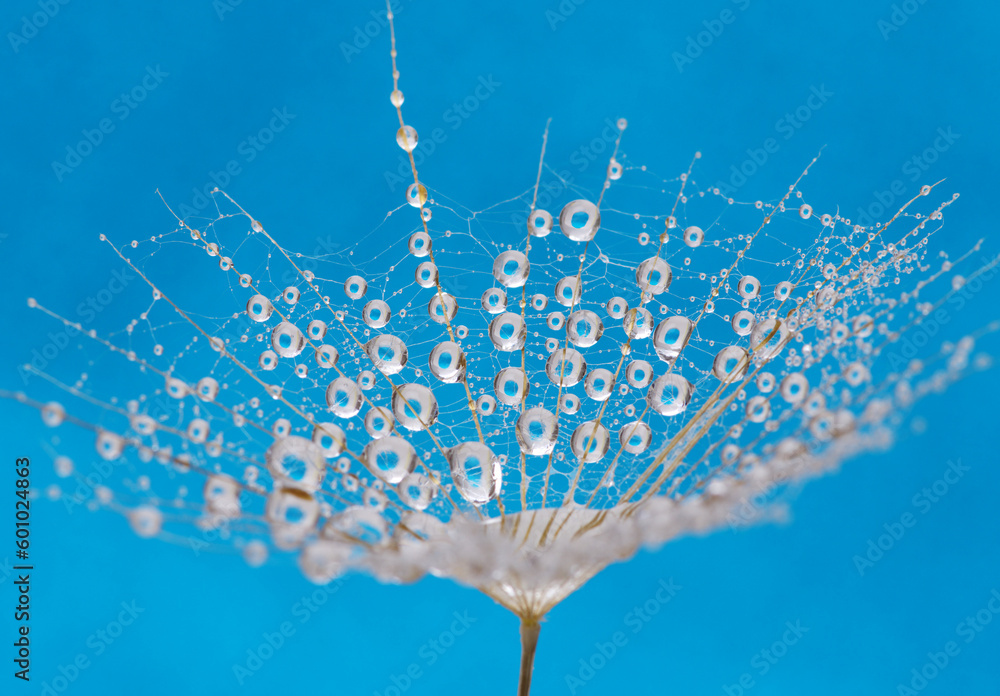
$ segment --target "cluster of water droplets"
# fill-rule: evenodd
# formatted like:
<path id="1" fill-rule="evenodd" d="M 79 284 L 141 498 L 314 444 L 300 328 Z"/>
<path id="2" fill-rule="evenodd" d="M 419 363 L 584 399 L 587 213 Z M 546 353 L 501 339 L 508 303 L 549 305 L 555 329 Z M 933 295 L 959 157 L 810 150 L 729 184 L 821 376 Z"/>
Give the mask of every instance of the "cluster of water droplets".
<path id="1" fill-rule="evenodd" d="M 101 460 L 129 462 L 117 485 L 101 485 L 87 504 L 123 512 L 138 535 L 227 542 L 255 566 L 276 550 L 295 553 L 306 576 L 323 582 L 350 565 L 366 565 L 393 579 L 411 579 L 426 571 L 462 575 L 444 555 L 419 551 L 456 520 L 489 526 L 543 548 L 567 528 L 578 538 L 612 518 L 624 520 L 668 502 L 731 509 L 751 481 L 756 491 L 881 442 L 909 404 L 972 368 L 988 364 L 968 336 L 918 360 L 900 355 L 898 339 L 983 270 L 976 248 L 955 261 L 930 245 L 953 196 L 934 204 L 930 186 L 890 225 L 866 229 L 834 213 L 817 214 L 803 199 L 800 179 L 776 202 L 740 203 L 694 183 L 692 169 L 668 181 L 629 163 L 616 147 L 598 197 L 574 190 L 541 204 L 538 184 L 484 212 L 437 205 L 427 187 L 415 180 L 378 232 L 378 238 L 399 240 L 370 255 L 371 239 L 306 255 L 287 251 L 256 219 L 219 191 L 217 219 L 179 221 L 176 229 L 115 250 L 145 285 L 149 303 L 125 329 L 103 336 L 30 301 L 102 348 L 72 384 L 39 372 L 79 405 L 37 404 L 47 426 L 71 423 L 90 435 Z M 197 284 L 169 282 L 169 270 L 181 253 L 188 273 L 215 278 Z M 413 126 L 400 125 L 395 142 L 411 154 L 419 138 Z M 129 373 L 118 394 L 108 396 L 96 379 Z M 77 475 L 70 458 L 55 458 L 59 477 Z M 523 514 L 555 510 L 540 517 L 541 538 Z M 627 555 L 636 539 L 628 536 L 612 554 Z M 397 88 L 390 98 L 401 119 L 402 94 Z M 591 521 L 565 526 L 572 510 Z M 971 268 L 970 278 L 957 274 L 959 262 Z"/>

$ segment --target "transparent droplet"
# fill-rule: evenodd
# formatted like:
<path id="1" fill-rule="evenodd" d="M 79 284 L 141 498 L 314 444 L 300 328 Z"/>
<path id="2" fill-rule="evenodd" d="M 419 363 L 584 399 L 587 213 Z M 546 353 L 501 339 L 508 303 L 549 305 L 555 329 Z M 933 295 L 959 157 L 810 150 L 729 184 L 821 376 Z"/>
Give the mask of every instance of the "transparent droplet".
<path id="1" fill-rule="evenodd" d="M 546 361 L 546 373 L 553 384 L 570 387 L 578 383 L 583 377 L 586 370 L 586 363 L 582 355 L 573 348 L 565 348 L 553 352 Z"/>
<path id="2" fill-rule="evenodd" d="M 365 306 L 362 312 L 362 317 L 365 323 L 370 327 L 376 329 L 383 328 L 389 321 L 391 317 L 391 312 L 388 304 L 381 300 L 371 300 Z"/>
<path id="3" fill-rule="evenodd" d="M 650 427 L 644 421 L 635 421 L 622 425 L 619 431 L 619 439 L 622 449 L 633 454 L 639 454 L 645 451 L 649 447 L 652 437 L 652 432 Z"/>
<path id="4" fill-rule="evenodd" d="M 579 302 L 582 294 L 582 289 L 580 280 L 575 276 L 567 276 L 558 281 L 555 287 L 555 300 L 566 307 L 571 307 Z"/>
<path id="5" fill-rule="evenodd" d="M 258 294 L 250 298 L 247 303 L 246 308 L 247 313 L 250 319 L 257 322 L 264 322 L 269 319 L 273 311 L 273 306 L 268 298 Z"/>
<path id="6" fill-rule="evenodd" d="M 416 130 L 412 126 L 405 125 L 398 129 L 396 136 L 397 143 L 405 152 L 411 152 L 416 148 L 418 140 L 418 135 Z"/>
<path id="7" fill-rule="evenodd" d="M 439 277 L 437 266 L 433 263 L 428 261 L 418 265 L 415 271 L 415 279 L 418 285 L 425 288 L 435 287 L 438 283 Z"/>
<path id="8" fill-rule="evenodd" d="M 432 350 L 429 357 L 429 368 L 432 374 L 444 383 L 456 383 L 465 378 L 466 362 L 465 355 L 459 344 L 449 341 L 445 341 L 437 344 Z"/>
<path id="9" fill-rule="evenodd" d="M 529 216 L 528 225 L 528 232 L 532 236 L 541 238 L 546 236 L 552 231 L 553 219 L 551 214 L 544 210 L 537 209 Z"/>
<path id="10" fill-rule="evenodd" d="M 339 358 L 339 354 L 336 348 L 330 345 L 321 345 L 316 350 L 315 356 L 317 364 L 322 368 L 328 369 L 333 367 L 337 362 Z"/>
<path id="11" fill-rule="evenodd" d="M 626 380 L 632 387 L 639 388 L 644 388 L 651 382 L 653 375 L 652 365 L 648 362 L 644 360 L 637 360 L 630 363 L 626 370 Z"/>
<path id="12" fill-rule="evenodd" d="M 744 377 L 749 366 L 748 354 L 746 350 L 738 346 L 728 346 L 718 352 L 713 363 L 713 374 L 720 380 L 736 381 Z"/>
<path id="13" fill-rule="evenodd" d="M 306 341 L 305 337 L 302 333 L 295 325 L 288 322 L 281 322 L 271 331 L 271 345 L 275 352 L 282 357 L 290 358 L 299 355 L 306 345 Z"/>
<path id="14" fill-rule="evenodd" d="M 746 336 L 750 334 L 753 328 L 755 321 L 754 315 L 750 311 L 741 310 L 733 315 L 731 322 L 731 326 L 736 333 L 741 336 Z"/>
<path id="15" fill-rule="evenodd" d="M 615 381 L 614 375 L 611 371 L 604 368 L 598 368 L 589 372 L 585 381 L 585 390 L 588 397 L 597 401 L 605 401 L 610 397 L 614 387 Z"/>
<path id="16" fill-rule="evenodd" d="M 441 324 L 447 323 L 454 319 L 457 313 L 458 307 L 457 302 L 453 296 L 443 291 L 439 291 L 432 296 L 428 304 L 428 314 L 432 321 Z"/>
<path id="17" fill-rule="evenodd" d="M 606 427 L 596 421 L 589 421 L 579 425 L 574 431 L 571 438 L 571 448 L 575 456 L 583 462 L 595 462 L 603 458 L 610 446 L 610 435 Z"/>
<path id="18" fill-rule="evenodd" d="M 398 373 L 405 367 L 408 357 L 408 351 L 404 342 L 396 336 L 383 334 L 372 339 L 365 344 L 365 350 L 378 370 L 387 375 L 393 375 Z"/>
<path id="19" fill-rule="evenodd" d="M 668 289 L 672 280 L 672 272 L 667 262 L 658 257 L 652 257 L 642 262 L 636 270 L 636 281 L 641 291 L 657 295 L 662 293 Z"/>
<path id="20" fill-rule="evenodd" d="M 364 421 L 365 428 L 371 437 L 376 439 L 385 437 L 393 433 L 395 429 L 395 419 L 391 411 L 384 407 L 375 406 L 366 413 Z"/>
<path id="21" fill-rule="evenodd" d="M 629 308 L 628 304 L 625 299 L 617 296 L 614 296 L 608 300 L 605 306 L 606 311 L 611 318 L 620 320 L 624 317 Z"/>
<path id="22" fill-rule="evenodd" d="M 326 393 L 326 402 L 332 413 L 341 418 L 351 418 L 359 412 L 362 402 L 362 396 L 360 388 L 354 381 L 346 377 L 337 377 L 328 387 Z"/>
<path id="23" fill-rule="evenodd" d="M 502 485 L 502 472 L 499 460 L 487 446 L 478 442 L 466 442 L 447 450 L 447 457 L 451 474 L 456 488 L 463 497 L 471 503 L 479 505 L 487 503 L 499 496 Z"/>
<path id="24" fill-rule="evenodd" d="M 306 332 L 310 340 L 317 341 L 321 341 L 325 336 L 328 328 L 326 322 L 316 319 L 309 322 Z"/>
<path id="25" fill-rule="evenodd" d="M 564 235 L 575 241 L 588 241 L 594 238 L 600 226 L 601 220 L 600 213 L 595 205 L 589 201 L 582 199 L 578 199 L 567 204 L 560 213 L 559 220 L 560 229 Z"/>
<path id="26" fill-rule="evenodd" d="M 569 316 L 566 325 L 567 339 L 574 345 L 580 347 L 591 347 L 602 337 L 604 330 L 604 326 L 597 314 L 589 310 L 577 310 Z"/>
<path id="27" fill-rule="evenodd" d="M 315 491 L 320 487 L 326 470 L 326 466 L 322 450 L 312 440 L 297 436 L 288 436 L 274 441 L 265 454 L 266 465 L 272 476 L 286 486 L 294 487 L 309 492 Z"/>
<path id="28" fill-rule="evenodd" d="M 61 424 L 65 418 L 65 411 L 62 405 L 57 402 L 50 402 L 41 408 L 41 419 L 48 427 L 55 427 Z"/>
<path id="29" fill-rule="evenodd" d="M 693 248 L 698 247 L 701 245 L 704 239 L 704 232 L 700 227 L 694 226 L 689 226 L 684 230 L 683 239 L 686 245 Z"/>
<path id="30" fill-rule="evenodd" d="M 511 288 L 518 288 L 523 286 L 527 280 L 530 269 L 527 257 L 522 252 L 511 250 L 500 254 L 495 258 L 493 266 L 493 275 L 501 285 Z"/>
<path id="31" fill-rule="evenodd" d="M 759 294 L 760 288 L 760 284 L 756 277 L 748 275 L 741 278 L 738 284 L 737 290 L 739 295 L 745 299 L 755 299 Z"/>
<path id="32" fill-rule="evenodd" d="M 659 414 L 666 416 L 677 415 L 686 409 L 692 395 L 693 387 L 686 379 L 675 373 L 669 373 L 654 381 L 647 394 L 647 401 L 650 407 Z"/>
<path id="33" fill-rule="evenodd" d="M 421 183 L 414 183 L 409 186 L 406 191 L 406 201 L 413 207 L 420 208 L 427 202 L 428 196 L 426 188 Z"/>
<path id="34" fill-rule="evenodd" d="M 438 415 L 438 404 L 433 392 L 428 388 L 420 384 L 410 383 L 399 386 L 394 392 L 392 398 L 392 411 L 397 421 L 406 429 L 416 431 L 423 430 L 431 426 L 436 422 Z"/>
<path id="35" fill-rule="evenodd" d="M 351 299 L 359 299 L 364 296 L 367 290 L 367 282 L 361 276 L 353 275 L 346 280 L 345 279 L 344 288 L 345 294 Z"/>
<path id="36" fill-rule="evenodd" d="M 693 326 L 690 320 L 682 316 L 672 316 L 658 324 L 654 332 L 653 339 L 654 349 L 660 359 L 668 363 L 672 363 L 687 344 L 692 332 Z"/>
<path id="37" fill-rule="evenodd" d="M 520 368 L 510 367 L 501 369 L 494 379 L 494 390 L 499 401 L 508 405 L 519 405 L 528 392 L 528 382 L 524 372 Z"/>
<path id="38" fill-rule="evenodd" d="M 393 436 L 387 436 L 368 442 L 363 451 L 363 458 L 368 465 L 369 470 L 387 483 L 396 484 L 400 482 L 409 474 L 413 472 L 419 461 L 415 451 L 410 443 L 404 438 Z"/>
<path id="39" fill-rule="evenodd" d="M 539 456 L 551 454 L 555 447 L 558 437 L 559 429 L 557 420 L 554 414 L 543 408 L 538 407 L 525 410 L 518 419 L 516 426 L 516 434 L 522 452 L 529 456 Z"/>
<path id="40" fill-rule="evenodd" d="M 399 483 L 396 490 L 402 502 L 412 509 L 420 511 L 425 510 L 433 500 L 436 487 L 428 477 L 418 473 L 409 473 Z"/>
<path id="41" fill-rule="evenodd" d="M 429 235 L 421 230 L 412 234 L 408 241 L 408 245 L 409 253 L 416 257 L 425 257 L 429 255 L 432 249 L 432 241 Z"/>
<path id="42" fill-rule="evenodd" d="M 494 346 L 499 350 L 509 352 L 520 350 L 524 345 L 526 337 L 526 328 L 523 320 L 520 315 L 508 312 L 504 312 L 493 319 L 489 326 L 489 336 Z"/>
<path id="43" fill-rule="evenodd" d="M 497 288 L 491 288 L 484 291 L 481 300 L 481 304 L 482 308 L 491 314 L 498 314 L 504 312 L 507 306 L 507 297 L 505 292 Z"/>
<path id="44" fill-rule="evenodd" d="M 139 536 L 145 538 L 155 537 L 160 531 L 162 527 L 163 517 L 162 512 L 157 508 L 151 505 L 142 505 L 128 512 L 128 518 L 130 525 L 135 533 Z"/>

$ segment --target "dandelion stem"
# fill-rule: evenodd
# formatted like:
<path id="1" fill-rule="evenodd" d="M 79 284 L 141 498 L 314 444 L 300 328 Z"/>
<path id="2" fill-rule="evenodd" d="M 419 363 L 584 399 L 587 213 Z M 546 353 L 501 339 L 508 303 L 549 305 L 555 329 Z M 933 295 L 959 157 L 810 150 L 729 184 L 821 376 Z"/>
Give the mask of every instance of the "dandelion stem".
<path id="1" fill-rule="evenodd" d="M 533 665 L 540 628 L 540 623 L 536 617 L 522 619 L 521 628 L 520 628 L 522 648 L 522 652 L 518 692 L 518 696 L 529 696 Z"/>

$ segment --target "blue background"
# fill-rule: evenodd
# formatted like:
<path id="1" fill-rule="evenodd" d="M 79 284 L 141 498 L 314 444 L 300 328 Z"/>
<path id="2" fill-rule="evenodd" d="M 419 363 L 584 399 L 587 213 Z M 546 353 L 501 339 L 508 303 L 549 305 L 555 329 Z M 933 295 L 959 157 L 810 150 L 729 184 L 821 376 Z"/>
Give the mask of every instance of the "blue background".
<path id="1" fill-rule="evenodd" d="M 422 180 L 472 208 L 483 208 L 532 185 L 544 121 L 553 117 L 548 159 L 554 169 L 571 168 L 570 153 L 599 135 L 606 118 L 628 117 L 625 152 L 662 173 L 681 172 L 698 149 L 702 182 L 723 178 L 775 132 L 775 123 L 821 86 L 833 94 L 740 191 L 740 199 L 776 198 L 824 144 L 826 149 L 810 177 L 811 190 L 851 215 L 899 178 L 912 196 L 918 185 L 947 177 L 944 193 L 961 192 L 935 242 L 959 253 L 995 228 L 999 9 L 994 3 L 913 2 L 908 20 L 885 38 L 878 22 L 891 20 L 893 4 L 868 0 L 820 3 L 707 0 L 656 3 L 629 1 L 463 3 L 399 0 L 397 32 L 407 121 L 422 132 L 442 124 L 444 112 L 490 74 L 500 86 L 422 166 Z M 120 242 L 169 230 L 174 225 L 153 190 L 181 203 L 233 158 L 243 167 L 227 188 L 291 248 L 309 252 L 318 233 L 354 237 L 373 228 L 403 199 L 386 185 L 384 172 L 397 166 L 387 32 L 371 24 L 371 44 L 345 58 L 344 50 L 383 7 L 378 3 L 242 2 L 221 15 L 210 0 L 139 3 L 69 1 L 23 46 L 0 41 L 3 152 L 0 295 L 4 303 L 0 387 L 22 389 L 15 367 L 46 342 L 54 323 L 24 305 L 29 293 L 66 312 L 107 284 L 117 261 L 96 236 L 104 231 Z M 930 425 L 922 435 L 904 434 L 892 452 L 854 459 L 839 475 L 810 484 L 794 503 L 794 524 L 684 540 L 607 570 L 551 613 L 542 631 L 535 681 L 537 694 L 571 693 L 565 679 L 620 629 L 629 642 L 575 693 L 720 694 L 750 672 L 753 694 L 891 694 L 955 635 L 959 621 L 985 607 L 1000 582 L 996 438 L 998 375 L 994 369 L 966 381 L 917 409 Z M 2 673 L 2 693 L 38 693 L 82 652 L 92 660 L 66 690 L 74 694 L 199 694 L 244 693 L 382 694 L 414 662 L 422 673 L 403 694 L 513 694 L 519 651 L 516 619 L 477 593 L 436 579 L 404 587 L 385 587 L 352 575 L 305 624 L 291 610 L 313 588 L 289 561 L 250 571 L 240 560 L 137 539 L 119 516 L 86 514 L 54 504 L 37 506 L 34 515 L 34 660 L 30 687 Z M 1000 620 L 977 636 L 927 688 L 926 693 L 1000 693 Z M 912 506 L 911 498 L 959 459 L 971 470 L 863 577 L 851 559 Z M 53 480 L 42 444 L 50 436 L 33 411 L 4 402 L 3 467 L 16 456 L 32 456 L 38 485 Z M 50 165 L 107 116 L 116 129 L 61 183 Z M 286 620 L 296 633 L 240 688 L 231 669 Z M 955 338 L 996 317 L 995 288 L 987 285 L 946 327 Z M 918 184 L 903 175 L 902 167 L 949 127 L 960 136 Z M 98 657 L 86 641 L 133 599 L 145 612 Z M 275 107 L 295 114 L 289 126 L 249 164 L 236 148 L 268 123 Z M 110 104 L 155 65 L 168 75 L 123 121 Z M 654 596 L 660 579 L 671 578 L 684 589 L 634 634 L 627 614 Z M 729 7 L 735 19 L 680 71 L 671 57 Z M 810 630 L 763 676 L 752 658 L 782 637 L 787 620 Z M 432 666 L 421 647 L 448 629 L 457 610 L 476 620 Z M 1 31 L 19 32 L 39 3 L 9 0 L 0 14 Z M 112 303 L 93 326 L 120 329 L 134 308 Z M 576 183 L 597 191 L 604 163 L 577 172 Z M 12 582 L 4 579 L 2 606 L 14 603 Z M 0 563 L 14 551 L 4 533 Z M 982 255 L 999 248 L 991 235 Z"/>

